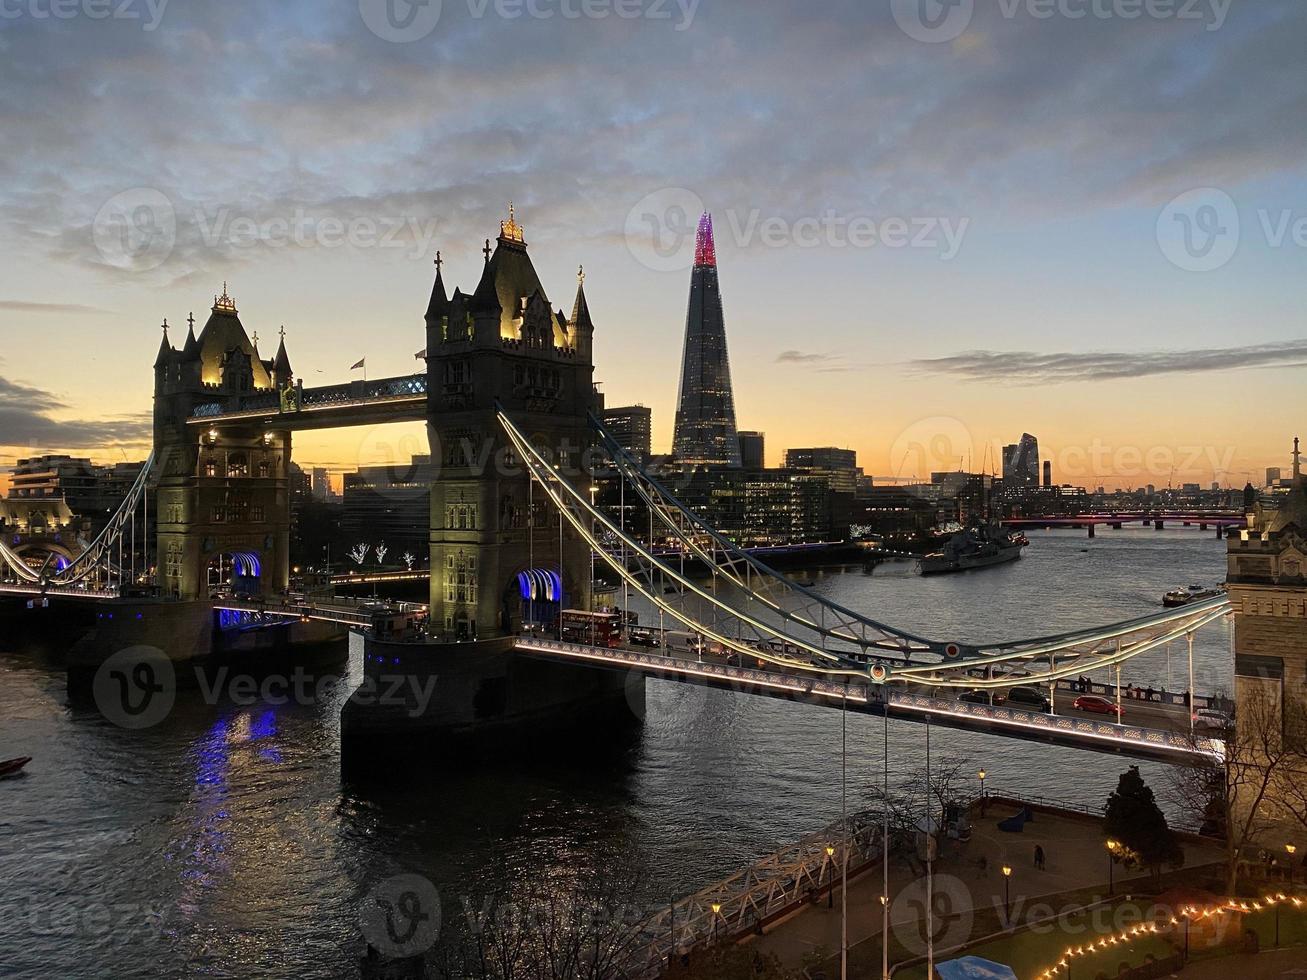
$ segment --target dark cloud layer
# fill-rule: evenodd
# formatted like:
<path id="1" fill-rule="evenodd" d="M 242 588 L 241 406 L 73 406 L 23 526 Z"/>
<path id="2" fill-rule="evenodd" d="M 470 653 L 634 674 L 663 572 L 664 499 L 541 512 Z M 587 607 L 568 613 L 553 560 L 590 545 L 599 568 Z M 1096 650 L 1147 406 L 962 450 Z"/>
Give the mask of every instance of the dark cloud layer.
<path id="1" fill-rule="evenodd" d="M 115 419 L 93 420 L 62 420 L 51 417 L 67 407 L 61 399 L 50 392 L 0 377 L 0 445 L 15 447 L 30 447 L 35 453 L 47 449 L 99 449 L 118 444 L 139 444 L 150 441 L 151 419 L 147 413 Z"/>
<path id="2" fill-rule="evenodd" d="M 908 362 L 907 367 L 916 373 L 951 376 L 969 382 L 1027 386 L 1076 382 L 1132 379 L 1168 374 L 1190 374 L 1250 368 L 1307 366 L 1307 339 L 1234 348 L 1129 352 L 1040 353 L 1025 351 L 1005 352 L 977 350 L 944 357 L 920 359 Z"/>
<path id="3" fill-rule="evenodd" d="M 791 217 L 824 213 L 975 214 L 990 210 L 1043 217 L 1122 203 L 1157 202 L 1202 183 L 1224 185 L 1295 170 L 1307 156 L 1307 83 L 1300 41 L 1307 33 L 1307 5 L 1297 0 L 1237 2 L 1219 31 L 1179 20 L 1001 17 L 996 4 L 978 4 L 972 28 L 954 45 L 923 45 L 898 30 L 887 2 L 835 0 L 815 6 L 783 0 L 703 0 L 685 30 L 672 20 L 499 18 L 496 7 L 446 0 L 438 28 L 415 44 L 389 44 L 366 29 L 356 4 L 169 3 L 156 30 L 119 20 L 13 18 L 0 33 L 0 130 L 15 136 L 0 159 L 0 223 L 16 243 L 61 261 L 113 272 L 93 243 L 92 224 L 106 201 L 131 188 L 157 188 L 175 209 L 177 244 L 156 274 L 170 282 L 264 255 L 212 229 L 237 216 L 259 225 L 293 219 L 299 209 L 347 221 L 356 216 L 440 221 L 443 247 L 479 240 L 486 215 L 515 197 L 535 239 L 617 241 L 634 203 L 668 186 L 686 188 L 716 208 Z"/>

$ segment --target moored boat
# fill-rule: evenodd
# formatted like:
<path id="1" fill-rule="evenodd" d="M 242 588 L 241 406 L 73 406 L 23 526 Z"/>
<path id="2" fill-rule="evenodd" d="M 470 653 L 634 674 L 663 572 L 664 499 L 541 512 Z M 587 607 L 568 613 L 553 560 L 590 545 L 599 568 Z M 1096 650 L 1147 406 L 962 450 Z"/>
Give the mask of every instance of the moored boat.
<path id="1" fill-rule="evenodd" d="M 19 757 L 7 760 L 0 761 L 0 779 L 8 778 L 20 774 L 24 767 L 31 761 L 31 757 Z"/>
<path id="2" fill-rule="evenodd" d="M 980 526 L 959 531 L 948 540 L 940 551 L 927 555 L 920 560 L 921 575 L 944 574 L 972 570 L 1007 563 L 1020 558 L 1022 549 L 1029 543 L 1023 534 L 1005 531 L 993 526 Z"/>

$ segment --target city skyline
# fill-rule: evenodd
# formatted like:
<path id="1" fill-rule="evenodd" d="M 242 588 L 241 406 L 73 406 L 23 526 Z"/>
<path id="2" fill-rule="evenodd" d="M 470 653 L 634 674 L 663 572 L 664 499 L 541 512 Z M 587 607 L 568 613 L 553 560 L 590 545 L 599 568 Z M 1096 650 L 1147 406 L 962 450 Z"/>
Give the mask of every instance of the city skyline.
<path id="1" fill-rule="evenodd" d="M 0 330 L 14 338 L 0 361 L 5 464 L 48 449 L 112 460 L 144 455 L 150 370 L 163 318 L 178 329 L 228 280 L 247 322 L 271 348 L 283 323 L 296 367 L 310 383 L 339 383 L 365 357 L 370 377 L 411 373 L 436 249 L 457 281 L 474 281 L 482 244 L 512 198 L 536 248 L 542 279 L 557 292 L 584 262 L 596 330 L 597 375 L 611 404 L 645 403 L 653 410 L 655 450 L 669 449 L 696 214 L 715 212 L 719 258 L 729 265 L 737 425 L 768 432 L 772 464 L 785 447 L 823 442 L 856 449 L 869 474 L 925 478 L 950 460 L 974 468 L 1025 429 L 1038 432 L 1059 482 L 1128 486 L 1243 481 L 1284 461 L 1292 426 L 1247 426 L 1244 411 L 1253 392 L 1275 390 L 1288 420 L 1307 411 L 1299 380 L 1307 351 L 1295 290 L 1307 196 L 1301 178 L 1303 72 L 1293 44 L 1307 14 L 1291 3 L 1234 8 L 1219 22 L 1039 19 L 977 10 L 970 27 L 944 44 L 913 38 L 885 7 L 848 4 L 828 23 L 795 22 L 782 4 L 741 12 L 701 5 L 690 24 L 474 19 L 451 7 L 434 33 L 411 44 L 392 43 L 364 27 L 353 9 L 306 24 L 237 4 L 217 13 L 169 7 L 155 28 L 72 19 L 53 32 L 25 18 L 4 21 L 6 90 L 50 108 L 45 121 L 14 109 L 9 185 L 0 194 L 9 284 L 0 295 Z M 425 445 L 420 425 L 381 432 L 307 435 L 296 443 L 296 461 L 341 472 Z M 1242 236 L 1210 269 L 1174 249 L 1185 219 L 1235 215 Z M 628 64 L 613 90 L 587 82 L 614 68 L 599 38 L 638 35 L 643 57 L 674 68 L 661 95 L 642 89 L 645 63 Z M 565 105 L 533 107 L 523 93 L 542 56 L 498 57 L 505 50 L 588 53 L 550 70 L 571 94 Z M 742 87 L 697 107 L 711 140 L 700 153 L 665 152 L 684 143 L 684 102 L 724 71 Z M 385 63 L 386 94 L 284 84 L 289 77 Z M 160 84 L 198 51 L 213 50 L 245 89 Z M 565 152 L 580 131 L 595 132 L 610 161 L 585 173 Z M 801 79 L 763 68 L 782 42 L 814 68 Z M 812 110 L 831 85 L 868 94 L 836 113 Z M 428 98 L 432 56 L 467 99 Z M 1035 40 L 1043 54 L 1014 77 L 1002 65 Z M 812 133 L 804 152 L 762 134 L 783 127 Z M 113 141 L 90 124 L 92 112 L 114 115 Z M 867 55 L 852 61 L 810 53 L 856 47 Z M 166 248 L 140 236 L 160 218 Z M 513 153 L 513 166 L 485 168 L 487 156 Z M 1068 109 L 1065 85 L 1086 95 Z M 123 61 L 141 72 L 104 75 Z M 248 70 L 268 55 L 268 78 Z"/>

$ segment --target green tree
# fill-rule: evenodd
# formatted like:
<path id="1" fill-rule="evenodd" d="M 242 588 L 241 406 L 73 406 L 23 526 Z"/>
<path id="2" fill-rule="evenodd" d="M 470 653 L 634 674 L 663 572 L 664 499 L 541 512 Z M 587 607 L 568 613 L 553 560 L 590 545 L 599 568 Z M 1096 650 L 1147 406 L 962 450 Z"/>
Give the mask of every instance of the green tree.
<path id="1" fill-rule="evenodd" d="M 1119 843 L 1118 851 L 1125 863 L 1150 868 L 1155 883 L 1159 882 L 1162 866 L 1179 867 L 1184 864 L 1184 852 L 1178 840 L 1169 827 L 1165 816 L 1157 805 L 1152 789 L 1146 785 L 1136 765 L 1120 775 L 1117 788 L 1108 798 L 1104 829 L 1109 839 Z"/>

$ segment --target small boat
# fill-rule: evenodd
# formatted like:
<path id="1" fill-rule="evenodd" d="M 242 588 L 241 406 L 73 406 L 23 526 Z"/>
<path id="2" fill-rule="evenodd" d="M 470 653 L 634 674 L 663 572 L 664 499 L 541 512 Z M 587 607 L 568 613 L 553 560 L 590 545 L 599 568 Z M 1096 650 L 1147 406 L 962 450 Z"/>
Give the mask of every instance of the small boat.
<path id="1" fill-rule="evenodd" d="M 31 757 L 20 757 L 7 760 L 0 761 L 0 779 L 12 777 L 20 774 L 24 767 L 31 761 Z"/>
<path id="2" fill-rule="evenodd" d="M 1224 593 L 1224 587 L 1205 587 L 1194 584 L 1185 589 L 1175 589 L 1164 594 L 1163 605 L 1168 608 L 1172 608 L 1184 606 L 1196 601 L 1200 601 L 1216 597 Z"/>

